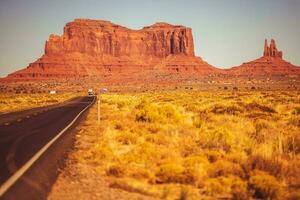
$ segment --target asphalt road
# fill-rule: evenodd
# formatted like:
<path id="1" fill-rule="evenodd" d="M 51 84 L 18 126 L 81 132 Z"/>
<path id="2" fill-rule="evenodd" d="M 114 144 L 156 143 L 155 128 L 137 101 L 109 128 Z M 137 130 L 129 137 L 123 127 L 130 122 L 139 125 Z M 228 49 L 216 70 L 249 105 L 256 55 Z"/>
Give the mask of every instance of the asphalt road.
<path id="1" fill-rule="evenodd" d="M 94 102 L 94 97 L 79 97 L 66 103 L 53 106 L 32 109 L 30 110 L 0 115 L 0 188 L 14 177 L 15 177 L 24 166 L 42 149 L 46 146 L 64 129 L 77 117 L 79 113 Z M 8 194 L 11 189 L 13 194 L 17 193 L 12 188 L 16 185 L 23 190 L 27 188 L 25 193 L 32 189 L 34 196 L 38 192 L 33 187 L 39 187 L 38 181 L 34 184 L 32 178 L 25 178 L 23 177 L 29 174 L 35 174 L 35 176 L 39 176 L 47 174 L 45 170 L 48 166 L 57 167 L 56 165 L 52 166 L 54 161 L 55 162 L 60 159 L 56 157 L 63 155 L 52 149 L 48 150 L 49 152 L 54 151 L 47 158 L 45 155 L 41 156 L 40 160 L 44 160 L 40 167 L 35 162 L 31 164 L 29 169 L 17 179 L 7 191 L 1 196 L 0 192 L 0 199 L 3 198 L 7 199 L 16 198 L 14 195 Z M 65 136 L 56 139 L 60 142 L 55 142 L 54 146 L 56 145 L 58 149 L 66 148 L 64 143 L 59 140 L 63 140 Z M 19 194 L 17 197 L 24 197 L 21 199 L 43 199 L 45 194 L 28 198 L 25 198 L 24 194 Z M 29 171 L 30 168 L 36 168 L 35 172 Z M 40 182 L 45 182 L 44 178 L 40 177 Z M 32 185 L 26 188 L 24 184 Z"/>

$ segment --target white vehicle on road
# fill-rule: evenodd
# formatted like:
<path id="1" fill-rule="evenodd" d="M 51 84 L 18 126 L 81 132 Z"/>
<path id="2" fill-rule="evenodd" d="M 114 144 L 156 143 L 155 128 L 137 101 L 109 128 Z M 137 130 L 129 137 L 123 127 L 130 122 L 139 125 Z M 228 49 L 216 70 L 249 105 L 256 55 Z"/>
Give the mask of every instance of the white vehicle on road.
<path id="1" fill-rule="evenodd" d="M 92 89 L 89 89 L 88 92 L 88 96 L 94 96 L 94 93 Z"/>

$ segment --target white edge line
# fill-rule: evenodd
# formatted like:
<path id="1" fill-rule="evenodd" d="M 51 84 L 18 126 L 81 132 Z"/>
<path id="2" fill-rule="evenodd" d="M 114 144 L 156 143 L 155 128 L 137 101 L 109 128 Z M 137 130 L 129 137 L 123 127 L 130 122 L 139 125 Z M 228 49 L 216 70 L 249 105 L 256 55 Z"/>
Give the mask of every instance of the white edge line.
<path id="1" fill-rule="evenodd" d="M 28 161 L 18 170 L 3 184 L 0 187 L 0 197 L 19 179 L 34 163 L 38 159 L 39 159 L 44 152 L 65 132 L 71 127 L 83 112 L 91 106 L 94 102 L 96 98 L 94 98 L 94 100 L 84 109 L 76 116 L 70 124 L 61 131 L 50 141 L 43 147 Z"/>

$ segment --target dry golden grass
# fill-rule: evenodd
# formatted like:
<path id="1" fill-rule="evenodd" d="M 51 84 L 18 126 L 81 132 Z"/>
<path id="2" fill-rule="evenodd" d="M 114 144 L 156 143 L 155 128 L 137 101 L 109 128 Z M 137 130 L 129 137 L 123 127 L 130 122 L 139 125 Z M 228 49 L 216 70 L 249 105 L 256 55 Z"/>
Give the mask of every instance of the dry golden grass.
<path id="1" fill-rule="evenodd" d="M 48 94 L 44 94 L 38 93 L 40 94 L 0 94 L 0 112 L 9 112 L 21 110 L 26 109 L 43 106 L 60 103 L 80 95 L 81 94 L 75 93 L 61 93 L 53 95 Z"/>
<path id="2" fill-rule="evenodd" d="M 101 174 L 112 177 L 116 181 L 112 186 L 126 190 L 166 199 L 215 199 L 221 197 L 236 199 L 262 198 L 273 199 L 293 198 L 297 196 L 297 191 L 300 187 L 300 103 L 299 92 L 164 92 L 129 94 L 102 94 L 101 99 L 101 123 L 97 125 L 96 106 L 92 107 L 87 120 L 81 128 L 82 135 L 89 137 L 90 145 L 84 145 L 78 140 L 81 145 L 76 156 L 78 162 L 92 165 Z"/>

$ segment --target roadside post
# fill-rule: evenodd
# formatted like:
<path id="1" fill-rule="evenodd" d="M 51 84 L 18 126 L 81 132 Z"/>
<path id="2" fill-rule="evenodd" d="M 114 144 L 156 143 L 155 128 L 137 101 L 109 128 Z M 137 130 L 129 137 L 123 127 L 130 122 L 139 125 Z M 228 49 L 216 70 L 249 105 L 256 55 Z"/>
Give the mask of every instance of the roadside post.
<path id="1" fill-rule="evenodd" d="M 100 123 L 100 93 L 99 95 L 98 104 L 97 102 L 98 106 L 98 126 Z"/>

